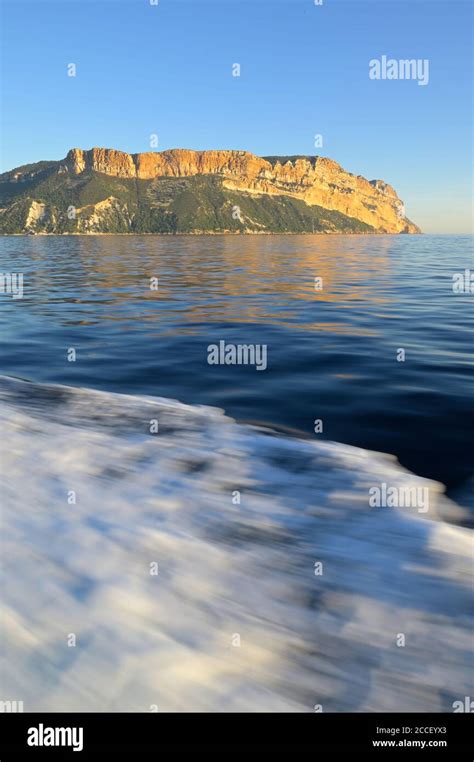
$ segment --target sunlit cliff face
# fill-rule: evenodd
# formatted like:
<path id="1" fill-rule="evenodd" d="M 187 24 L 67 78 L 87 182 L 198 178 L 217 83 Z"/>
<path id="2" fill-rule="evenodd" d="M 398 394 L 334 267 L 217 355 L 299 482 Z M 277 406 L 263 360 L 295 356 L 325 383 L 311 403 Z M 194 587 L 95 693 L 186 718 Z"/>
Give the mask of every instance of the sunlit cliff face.
<path id="1" fill-rule="evenodd" d="M 310 205 L 316 205 L 339 212 L 367 223 L 380 232 L 391 233 L 418 233 L 420 229 L 405 217 L 403 204 L 392 187 L 381 180 L 371 181 L 347 172 L 335 162 L 327 158 L 319 157 L 268 160 L 244 151 L 195 151 L 183 149 L 175 149 L 167 151 L 130 154 L 111 149 L 95 148 L 90 150 L 72 149 L 66 157 L 65 166 L 68 171 L 76 175 L 90 170 L 116 177 L 150 180 L 159 177 L 185 177 L 214 174 L 222 177 L 225 188 L 258 195 L 287 195 L 304 201 Z"/>

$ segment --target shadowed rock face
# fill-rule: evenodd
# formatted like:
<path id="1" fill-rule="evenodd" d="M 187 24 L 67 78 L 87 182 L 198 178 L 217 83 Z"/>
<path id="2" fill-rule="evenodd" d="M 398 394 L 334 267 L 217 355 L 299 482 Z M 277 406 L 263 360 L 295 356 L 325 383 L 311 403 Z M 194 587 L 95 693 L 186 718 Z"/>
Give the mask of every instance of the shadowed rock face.
<path id="1" fill-rule="evenodd" d="M 99 199 L 95 188 L 89 204 L 79 203 L 83 217 L 75 230 L 63 230 L 58 222 L 61 215 L 61 208 L 46 210 L 39 220 L 48 219 L 50 227 L 35 232 L 161 232 L 156 227 L 148 230 L 145 223 L 139 228 L 132 227 L 137 211 L 132 207 L 145 204 L 169 214 L 177 212 L 171 203 L 184 188 L 175 181 L 193 179 L 211 183 L 208 188 L 201 186 L 191 205 L 196 209 L 195 225 L 191 224 L 188 216 L 185 229 L 177 222 L 174 228 L 166 223 L 163 232 L 238 232 L 224 220 L 217 224 L 197 210 L 206 206 L 208 198 L 218 211 L 227 204 L 231 210 L 241 194 L 250 199 L 240 232 L 346 232 L 419 233 L 420 229 L 406 218 L 403 204 L 392 187 L 381 180 L 368 180 L 345 171 L 338 163 L 323 157 L 258 157 L 248 152 L 231 150 L 197 151 L 182 149 L 134 154 L 103 148 L 82 149 L 74 148 L 60 162 L 42 162 L 13 170 L 0 177 L 3 213 L 10 202 L 19 197 L 18 184 L 32 187 L 49 177 L 48 196 L 51 200 L 51 175 L 56 196 L 64 197 L 64 188 L 69 193 L 78 182 L 97 175 L 127 182 L 142 180 L 151 191 L 134 199 L 117 197 L 116 186 L 103 183 Z M 29 229 L 25 219 L 31 219 L 32 213 L 29 207 L 24 218 L 16 209 L 14 216 L 18 230 L 11 230 L 12 225 L 2 226 L 3 232 L 21 232 Z M 316 207 L 319 215 L 316 226 L 307 224 Z M 282 219 L 281 203 L 288 213 L 287 221 L 280 227 L 277 220 Z M 37 192 L 27 195 L 33 204 L 44 200 Z M 337 213 L 345 218 L 321 216 L 320 209 Z M 185 186 L 189 206 L 189 194 L 195 193 L 196 185 Z M 93 219 L 93 224 L 85 224 L 83 215 L 86 208 L 87 220 Z M 220 198 L 215 197 L 216 181 L 220 192 Z M 177 205 L 179 214 L 183 211 L 183 202 Z M 273 202 L 274 208 L 268 208 L 268 201 Z M 112 219 L 110 209 L 115 209 Z M 350 225 L 354 220 L 360 225 Z"/>

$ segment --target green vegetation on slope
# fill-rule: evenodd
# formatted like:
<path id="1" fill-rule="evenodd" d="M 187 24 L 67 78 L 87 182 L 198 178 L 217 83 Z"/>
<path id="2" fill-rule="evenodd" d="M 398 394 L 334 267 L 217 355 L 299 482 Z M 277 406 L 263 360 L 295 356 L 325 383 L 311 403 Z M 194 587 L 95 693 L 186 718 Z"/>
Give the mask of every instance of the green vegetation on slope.
<path id="1" fill-rule="evenodd" d="M 72 175 L 46 162 L 46 167 L 35 166 L 35 175 L 26 182 L 13 182 L 10 173 L 2 176 L 0 184 L 0 233 L 40 232 L 69 233 L 77 232 L 142 233 L 258 232 L 328 232 L 365 233 L 376 232 L 369 225 L 338 212 L 307 204 L 303 201 L 282 195 L 259 195 L 225 189 L 221 176 L 205 175 L 178 178 L 162 177 L 151 180 L 120 178 L 94 172 Z M 45 206 L 30 216 L 30 223 L 26 222 L 32 201 Z"/>

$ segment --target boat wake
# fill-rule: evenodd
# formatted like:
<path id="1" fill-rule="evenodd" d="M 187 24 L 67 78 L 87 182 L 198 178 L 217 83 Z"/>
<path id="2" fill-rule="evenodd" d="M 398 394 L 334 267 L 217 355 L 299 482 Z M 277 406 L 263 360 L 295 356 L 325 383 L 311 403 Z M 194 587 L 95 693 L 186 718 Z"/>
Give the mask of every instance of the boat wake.
<path id="1" fill-rule="evenodd" d="M 185 405 L 168 399 L 132 396 L 0 378 L 0 418 L 3 434 L 1 458 L 2 594 L 0 699 L 23 701 L 25 711 L 395 711 L 453 711 L 453 702 L 470 695 L 470 563 L 473 530 L 450 523 L 460 509 L 443 495 L 442 486 L 411 475 L 392 457 L 336 443 L 301 440 L 236 423 L 218 409 Z M 399 489 L 417 486 L 429 491 L 429 510 L 424 513 L 410 508 L 370 507 L 368 490 L 383 483 Z"/>

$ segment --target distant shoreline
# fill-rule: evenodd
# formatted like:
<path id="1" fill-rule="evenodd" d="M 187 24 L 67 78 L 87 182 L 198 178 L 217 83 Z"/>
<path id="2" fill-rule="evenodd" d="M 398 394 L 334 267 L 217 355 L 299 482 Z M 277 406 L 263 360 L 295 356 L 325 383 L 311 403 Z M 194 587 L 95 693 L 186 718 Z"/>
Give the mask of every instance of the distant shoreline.
<path id="1" fill-rule="evenodd" d="M 423 233 L 387 233 L 376 231 L 369 233 L 336 231 L 332 232 L 303 232 L 299 231 L 295 232 L 287 231 L 278 232 L 268 231 L 252 231 L 246 232 L 234 231 L 219 232 L 205 231 L 196 233 L 190 232 L 171 233 L 121 232 L 112 233 L 106 232 L 76 233 L 52 233 L 40 232 L 32 234 L 30 233 L 0 233 L 0 237 L 79 237 L 108 236 L 131 236 L 178 237 L 182 236 L 191 237 L 216 236 L 230 236 L 234 237 L 245 236 L 280 236 L 284 235 L 299 236 L 356 236 L 363 237 L 384 236 L 397 237 L 407 235 L 412 236 L 423 235 Z"/>

